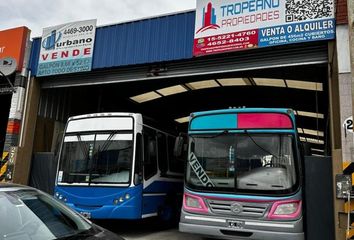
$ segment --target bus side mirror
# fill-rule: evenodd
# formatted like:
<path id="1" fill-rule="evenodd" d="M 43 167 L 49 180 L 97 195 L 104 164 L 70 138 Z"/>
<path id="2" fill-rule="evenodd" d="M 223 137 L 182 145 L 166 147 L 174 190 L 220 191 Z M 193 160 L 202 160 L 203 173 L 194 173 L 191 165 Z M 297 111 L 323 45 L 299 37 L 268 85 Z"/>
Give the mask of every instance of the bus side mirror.
<path id="1" fill-rule="evenodd" d="M 134 184 L 137 185 L 141 184 L 143 179 L 142 180 L 142 175 L 137 173 L 135 173 L 134 176 Z"/>
<path id="2" fill-rule="evenodd" d="M 175 140 L 174 151 L 174 156 L 177 157 L 181 157 L 183 152 L 184 138 L 183 136 L 178 136 L 178 138 L 177 136 Z"/>

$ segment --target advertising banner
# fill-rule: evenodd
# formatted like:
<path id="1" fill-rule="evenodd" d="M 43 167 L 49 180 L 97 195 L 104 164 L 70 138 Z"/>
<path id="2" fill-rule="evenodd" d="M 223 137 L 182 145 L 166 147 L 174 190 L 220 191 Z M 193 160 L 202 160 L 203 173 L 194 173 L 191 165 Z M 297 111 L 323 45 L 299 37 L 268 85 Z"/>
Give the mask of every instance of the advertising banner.
<path id="1" fill-rule="evenodd" d="M 94 45 L 96 26 L 96 20 L 89 20 L 85 21 L 82 21 L 65 24 L 60 25 L 43 29 L 41 47 L 37 72 L 37 76 L 46 76 L 79 72 L 90 71 L 92 66 L 93 49 Z"/>
<path id="2" fill-rule="evenodd" d="M 326 40 L 335 38 L 335 27 L 334 0 L 212 0 L 197 0 L 195 31 L 193 54 L 196 56 L 242 50 L 256 48 L 312 41 Z"/>
<path id="3" fill-rule="evenodd" d="M 26 27 L 20 27 L 18 28 L 10 29 L 2 31 L 0 31 L 0 59 L 11 58 L 13 58 L 17 64 L 16 69 L 17 71 L 21 71 L 23 66 L 25 50 L 26 46 L 27 40 L 29 37 L 30 32 L 28 28 Z"/>

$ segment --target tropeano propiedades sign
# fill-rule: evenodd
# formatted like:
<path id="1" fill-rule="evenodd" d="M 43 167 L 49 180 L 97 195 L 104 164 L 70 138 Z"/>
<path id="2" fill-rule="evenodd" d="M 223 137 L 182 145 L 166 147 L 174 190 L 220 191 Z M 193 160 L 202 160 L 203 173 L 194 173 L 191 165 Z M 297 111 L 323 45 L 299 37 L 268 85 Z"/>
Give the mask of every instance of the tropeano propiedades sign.
<path id="1" fill-rule="evenodd" d="M 303 42 L 335 39 L 335 29 L 334 0 L 211 0 L 197 0 L 194 45 L 193 51 L 195 56 L 233 51 Z"/>

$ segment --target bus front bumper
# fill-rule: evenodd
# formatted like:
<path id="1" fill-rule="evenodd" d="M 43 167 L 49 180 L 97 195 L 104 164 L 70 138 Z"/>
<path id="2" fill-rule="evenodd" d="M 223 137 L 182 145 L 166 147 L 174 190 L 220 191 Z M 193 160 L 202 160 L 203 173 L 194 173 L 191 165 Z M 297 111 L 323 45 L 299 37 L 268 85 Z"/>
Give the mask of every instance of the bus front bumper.
<path id="1" fill-rule="evenodd" d="M 294 221 L 280 222 L 259 220 L 261 221 L 251 220 L 228 219 L 212 216 L 207 216 L 187 213 L 182 211 L 181 219 L 178 231 L 203 235 L 207 237 L 217 237 L 221 239 L 246 240 L 285 240 L 305 240 L 302 224 L 302 219 Z M 242 226 L 238 227 L 230 227 L 230 223 L 242 223 Z"/>
<path id="2" fill-rule="evenodd" d="M 141 219 L 141 213 L 139 208 L 133 205 L 134 206 L 122 206 L 106 205 L 93 209 L 92 207 L 86 206 L 88 207 L 83 206 L 79 207 L 74 205 L 74 204 L 67 203 L 66 205 L 73 209 L 85 217 L 89 219 L 127 219 L 132 220 Z"/>

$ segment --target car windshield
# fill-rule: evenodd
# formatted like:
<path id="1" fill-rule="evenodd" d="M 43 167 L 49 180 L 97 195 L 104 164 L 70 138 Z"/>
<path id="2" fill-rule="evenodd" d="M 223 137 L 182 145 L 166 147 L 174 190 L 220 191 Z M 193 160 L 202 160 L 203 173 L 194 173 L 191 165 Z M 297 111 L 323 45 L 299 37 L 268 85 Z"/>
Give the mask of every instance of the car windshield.
<path id="1" fill-rule="evenodd" d="M 280 134 L 232 134 L 225 132 L 223 134 L 209 135 L 194 135 L 190 137 L 190 152 L 187 165 L 186 180 L 187 185 L 191 188 L 212 191 L 236 192 L 243 193 L 251 192 L 260 193 L 286 193 L 294 190 L 297 184 L 296 165 L 295 155 L 293 149 L 294 144 L 292 135 Z"/>
<path id="2" fill-rule="evenodd" d="M 133 143 L 133 137 L 132 133 L 126 133 L 113 132 L 109 133 L 85 134 L 68 135 L 64 137 L 64 142 L 62 148 L 59 168 L 57 180 L 59 184 L 62 183 L 74 183 L 97 184 L 103 183 L 106 184 L 121 184 L 128 183 L 130 179 L 132 163 Z"/>
<path id="3" fill-rule="evenodd" d="M 90 224 L 84 220 L 77 214 L 70 210 L 47 195 L 34 190 L 13 190 L 5 189 L 5 191 L 0 191 L 0 214 L 1 218 L 0 231 L 0 240 L 28 240 L 30 239 L 43 240 L 58 239 L 83 233 L 92 228 Z"/>

